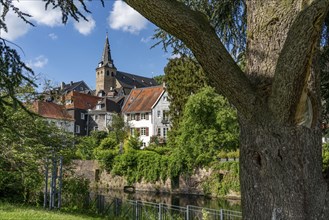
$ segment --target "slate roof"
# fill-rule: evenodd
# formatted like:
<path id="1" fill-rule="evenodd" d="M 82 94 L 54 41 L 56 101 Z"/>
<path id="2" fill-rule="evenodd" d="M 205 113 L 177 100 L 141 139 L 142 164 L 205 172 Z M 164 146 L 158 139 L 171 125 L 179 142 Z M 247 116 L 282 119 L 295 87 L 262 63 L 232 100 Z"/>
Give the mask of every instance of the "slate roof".
<path id="1" fill-rule="evenodd" d="M 137 88 L 154 86 L 158 85 L 154 79 L 153 78 L 149 78 L 132 74 L 120 71 L 117 71 L 115 78 L 119 81 L 122 86 L 122 87 L 127 88 L 131 88 L 131 89 L 135 87 Z"/>
<path id="2" fill-rule="evenodd" d="M 83 80 L 81 81 L 75 82 L 71 81 L 70 83 L 66 84 L 64 82 L 64 86 L 62 90 L 61 86 L 54 88 L 54 90 L 60 91 L 61 94 L 64 94 L 71 91 L 80 91 L 85 93 L 89 91 L 92 92 L 92 91 L 84 81 Z M 80 88 L 81 86 L 83 89 L 82 91 Z"/>
<path id="3" fill-rule="evenodd" d="M 53 119 L 63 120 L 74 121 L 74 120 L 70 114 L 69 116 L 69 114 L 63 105 L 59 105 L 52 102 L 35 101 L 32 106 L 32 111 L 41 116 L 46 118 Z"/>
<path id="4" fill-rule="evenodd" d="M 130 94 L 127 98 L 124 104 L 122 111 L 124 113 L 146 112 L 150 112 L 152 109 L 152 107 L 156 102 L 164 91 L 164 90 L 163 86 L 156 86 L 152 87 L 138 88 L 132 90 Z"/>
<path id="5" fill-rule="evenodd" d="M 83 110 L 93 109 L 96 105 L 99 100 L 101 100 L 101 98 L 99 97 L 86 94 L 75 91 L 72 91 L 65 95 L 65 100 L 72 100 L 72 104 L 67 104 L 64 106 L 68 109 L 70 108 L 85 109 Z"/>
<path id="6" fill-rule="evenodd" d="M 98 101 L 97 105 L 101 105 L 101 109 L 96 109 L 96 107 L 91 111 L 94 113 L 98 111 L 99 112 L 113 112 L 120 113 L 121 111 L 122 106 L 124 101 L 124 96 L 120 97 L 115 97 L 111 98 L 107 97 L 101 98 L 102 99 Z"/>

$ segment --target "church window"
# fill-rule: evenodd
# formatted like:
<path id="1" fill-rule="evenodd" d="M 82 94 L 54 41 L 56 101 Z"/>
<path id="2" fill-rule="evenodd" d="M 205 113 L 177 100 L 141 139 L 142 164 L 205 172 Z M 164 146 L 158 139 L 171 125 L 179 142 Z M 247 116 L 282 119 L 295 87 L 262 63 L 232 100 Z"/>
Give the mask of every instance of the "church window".
<path id="1" fill-rule="evenodd" d="M 109 71 L 106 71 L 106 75 L 109 76 Z"/>
<path id="2" fill-rule="evenodd" d="M 111 77 L 115 76 L 114 75 L 114 72 L 111 72 Z"/>

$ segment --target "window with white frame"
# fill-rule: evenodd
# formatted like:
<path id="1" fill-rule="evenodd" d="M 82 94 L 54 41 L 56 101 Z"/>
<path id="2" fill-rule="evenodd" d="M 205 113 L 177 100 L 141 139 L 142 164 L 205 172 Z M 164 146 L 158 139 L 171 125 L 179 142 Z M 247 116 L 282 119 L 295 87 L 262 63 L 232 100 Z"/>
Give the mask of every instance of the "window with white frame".
<path id="1" fill-rule="evenodd" d="M 134 128 L 130 128 L 130 133 L 133 137 L 134 135 Z"/>
<path id="2" fill-rule="evenodd" d="M 136 118 L 135 114 L 131 114 L 131 116 L 130 114 L 131 120 L 136 120 Z"/>
<path id="3" fill-rule="evenodd" d="M 81 113 L 81 119 L 84 120 L 85 118 L 85 114 L 83 113 Z"/>
<path id="4" fill-rule="evenodd" d="M 146 135 L 146 129 L 147 128 L 143 127 L 141 129 L 141 135 Z"/>
<path id="5" fill-rule="evenodd" d="M 157 117 L 160 118 L 161 116 L 161 111 L 159 109 L 157 112 Z"/>
<path id="6" fill-rule="evenodd" d="M 145 113 L 141 113 L 141 119 L 145 119 L 144 120 L 146 119 L 146 114 Z"/>
<path id="7" fill-rule="evenodd" d="M 78 133 L 79 135 L 80 131 L 80 126 L 78 125 L 76 125 L 76 133 Z"/>
<path id="8" fill-rule="evenodd" d="M 167 96 L 163 96 L 163 101 L 168 101 L 168 97 Z"/>
<path id="9" fill-rule="evenodd" d="M 160 138 L 161 134 L 161 128 L 157 128 L 157 136 L 159 136 Z"/>

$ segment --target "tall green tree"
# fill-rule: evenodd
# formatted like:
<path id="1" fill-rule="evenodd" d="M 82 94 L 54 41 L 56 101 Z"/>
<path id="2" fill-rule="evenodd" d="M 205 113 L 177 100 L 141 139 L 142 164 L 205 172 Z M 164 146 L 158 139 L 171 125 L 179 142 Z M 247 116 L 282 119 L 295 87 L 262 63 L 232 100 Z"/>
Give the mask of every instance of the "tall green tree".
<path id="1" fill-rule="evenodd" d="M 191 171 L 198 166 L 205 166 L 216 159 L 216 156 L 219 150 L 235 150 L 238 146 L 238 134 L 237 113 L 222 96 L 216 94 L 213 88 L 205 87 L 195 94 L 190 96 L 186 104 L 183 117 L 179 128 L 178 143 L 178 148 L 181 156 L 184 160 L 189 171 Z"/>
<path id="2" fill-rule="evenodd" d="M 240 132 L 240 170 L 242 205 L 244 219 L 329 219 L 329 193 L 328 186 L 322 173 L 321 160 L 321 142 L 319 90 L 319 65 L 318 60 L 321 33 L 329 7 L 329 2 L 325 0 L 299 1 L 237 1 L 242 6 L 233 8 L 243 10 L 240 22 L 244 23 L 248 28 L 241 39 L 245 38 L 247 43 L 246 58 L 246 71 L 242 71 L 223 44 L 225 40 L 220 33 L 223 29 L 212 22 L 207 12 L 195 7 L 191 7 L 190 2 L 197 2 L 210 5 L 215 1 L 195 1 L 147 0 L 143 1 L 126 0 L 126 2 L 152 22 L 182 41 L 192 52 L 204 70 L 212 85 L 235 106 L 239 114 Z M 228 8 L 227 12 L 233 12 L 227 19 L 235 21 L 234 10 Z M 227 11 L 222 8 L 209 8 L 209 12 Z M 228 30 L 234 30 L 231 26 Z"/>
<path id="3" fill-rule="evenodd" d="M 39 198 L 39 192 L 42 191 L 43 179 L 43 175 L 40 171 L 44 165 L 46 158 L 50 158 L 53 154 L 58 155 L 63 155 L 66 161 L 73 155 L 73 136 L 60 130 L 40 117 L 33 115 L 22 109 L 15 109 L 6 106 L 3 113 L 7 121 L 4 123 L 2 118 L 0 118 L 0 124 L 7 126 L 0 126 L 0 197 L 9 199 L 13 199 L 17 201 L 32 202 L 37 202 Z M 13 100 L 7 99 L 6 101 L 10 103 Z"/>
<path id="4" fill-rule="evenodd" d="M 198 92 L 200 88 L 202 88 L 207 85 L 207 80 L 204 72 L 201 67 L 195 59 L 185 56 L 179 57 L 181 58 L 170 59 L 164 70 L 165 72 L 164 80 L 166 84 L 166 88 L 168 92 L 170 103 L 169 112 L 173 130 L 177 129 L 179 123 L 182 117 L 184 111 L 184 107 L 190 95 Z"/>

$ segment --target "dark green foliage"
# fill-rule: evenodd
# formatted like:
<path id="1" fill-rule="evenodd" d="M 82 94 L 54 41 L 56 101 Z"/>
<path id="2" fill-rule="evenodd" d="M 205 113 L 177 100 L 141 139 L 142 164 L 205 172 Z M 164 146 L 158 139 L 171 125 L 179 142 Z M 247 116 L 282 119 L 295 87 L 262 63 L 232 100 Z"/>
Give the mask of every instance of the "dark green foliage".
<path id="1" fill-rule="evenodd" d="M 168 176 L 167 174 L 168 168 L 167 170 L 168 157 L 157 153 L 153 151 L 143 150 L 136 150 L 132 149 L 127 152 L 118 156 L 114 159 L 114 163 L 112 171 L 114 175 L 118 175 L 125 176 L 129 183 L 139 182 L 143 179 L 149 182 L 154 182 L 161 179 L 165 180 Z"/>
<path id="2" fill-rule="evenodd" d="M 164 83 L 164 80 L 165 76 L 163 75 L 159 75 L 152 78 L 158 83 L 156 84 L 159 84 L 160 85 Z"/>
<path id="3" fill-rule="evenodd" d="M 112 123 L 110 127 L 109 128 L 110 132 L 115 134 L 116 141 L 119 143 L 124 141 L 127 136 L 128 132 L 128 126 L 124 121 L 123 116 L 119 115 L 120 114 L 116 114 L 114 115 L 113 116 Z"/>
<path id="4" fill-rule="evenodd" d="M 216 159 L 218 150 L 222 149 L 231 150 L 235 150 L 238 146 L 238 134 L 237 113 L 223 97 L 215 93 L 214 89 L 209 87 L 205 87 L 197 94 L 190 96 L 186 104 L 183 117 L 179 129 L 179 133 L 177 137 L 177 146 L 181 156 L 187 165 L 188 170 L 192 171 L 195 167 L 207 165 Z"/>
<path id="5" fill-rule="evenodd" d="M 176 130 L 184 111 L 184 107 L 190 95 L 197 93 L 199 89 L 207 85 L 207 80 L 203 71 L 201 67 L 198 62 L 191 58 L 184 56 L 183 57 L 169 60 L 168 64 L 165 68 L 165 75 L 164 80 L 166 83 L 166 89 L 167 89 L 170 101 L 170 115 L 172 126 L 172 130 Z"/>
<path id="6" fill-rule="evenodd" d="M 43 167 L 45 158 L 50 156 L 53 151 L 59 155 L 63 155 L 66 160 L 70 158 L 74 150 L 70 144 L 73 143 L 71 135 L 61 131 L 59 129 L 40 118 L 29 114 L 25 111 L 21 109 L 15 110 L 10 107 L 6 107 L 3 113 L 6 117 L 6 123 L 12 127 L 20 129 L 12 129 L 5 126 L 0 126 L 0 145 L 1 149 L 0 154 L 0 193 L 2 198 L 6 197 L 17 201 L 32 202 L 38 202 L 38 197 L 39 193 L 42 189 L 43 182 L 43 175 L 40 169 Z"/>
<path id="7" fill-rule="evenodd" d="M 79 177 L 67 175 L 66 176 L 63 180 L 62 198 L 64 207 L 65 207 L 64 210 L 77 211 L 77 210 L 82 211 L 83 211 L 84 205 L 86 200 L 87 200 L 89 193 L 89 181 L 83 177 Z"/>
<path id="8" fill-rule="evenodd" d="M 231 192 L 229 191 L 236 192 L 240 192 L 239 172 L 240 172 L 239 166 L 239 162 L 227 162 L 223 163 L 217 163 L 213 164 L 212 169 L 216 171 L 208 178 L 206 182 L 203 183 L 203 188 L 205 192 L 207 192 L 212 195 L 220 197 L 226 195 Z"/>

